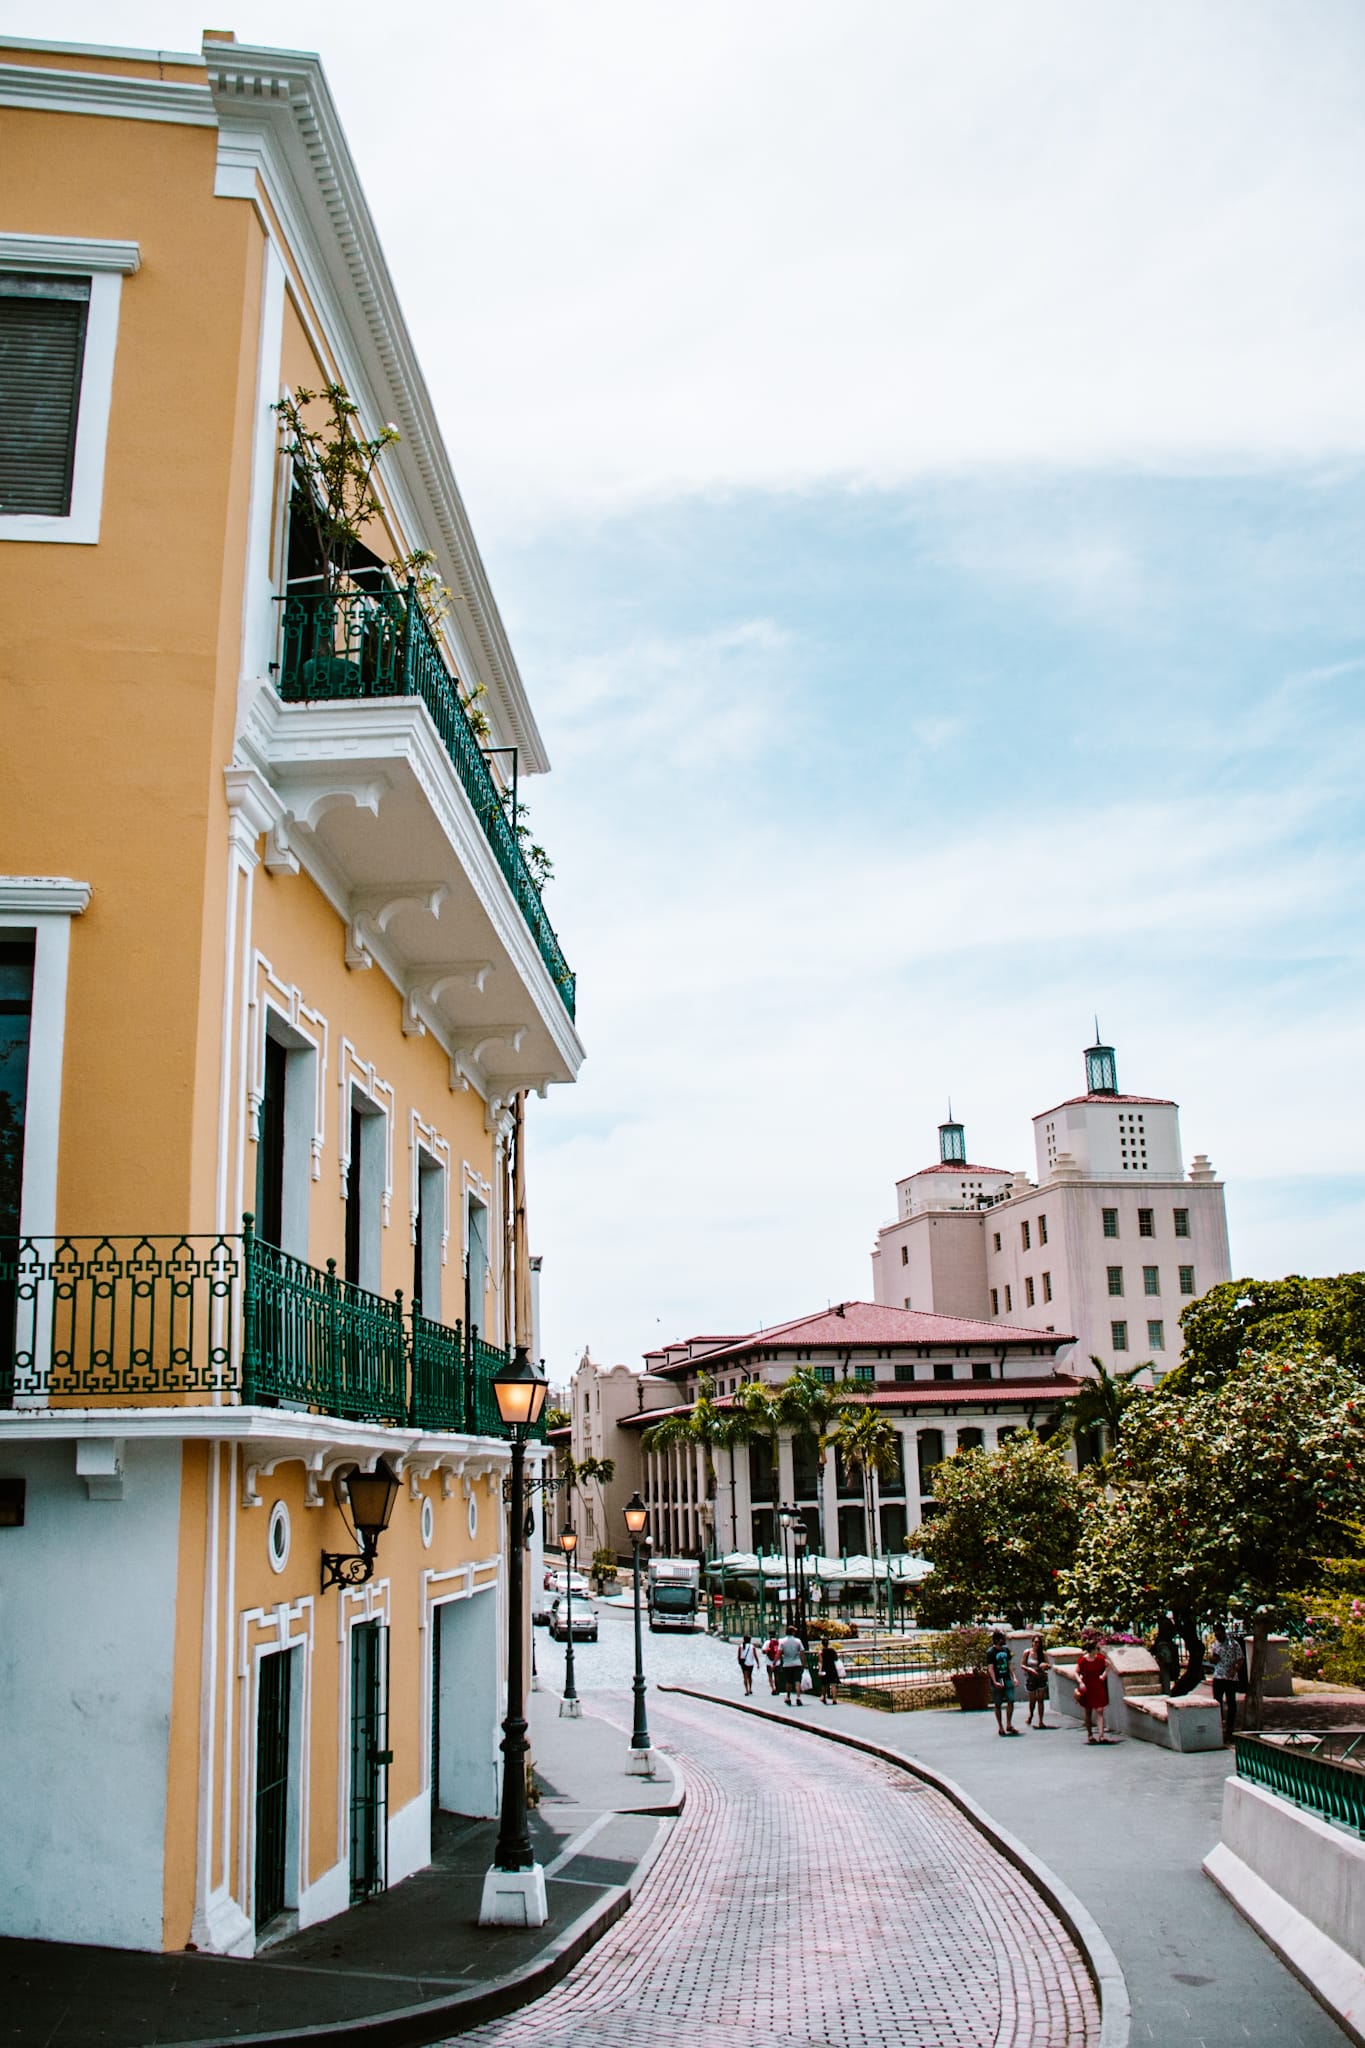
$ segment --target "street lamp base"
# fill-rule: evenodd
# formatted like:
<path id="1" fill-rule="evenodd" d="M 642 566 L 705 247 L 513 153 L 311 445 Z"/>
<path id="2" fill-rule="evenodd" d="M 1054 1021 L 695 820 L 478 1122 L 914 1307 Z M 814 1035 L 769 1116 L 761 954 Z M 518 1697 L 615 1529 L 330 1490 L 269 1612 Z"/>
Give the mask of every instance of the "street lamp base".
<path id="1" fill-rule="evenodd" d="M 561 1698 L 559 1713 L 560 1718 L 582 1718 L 582 1706 L 581 1699 L 575 1698 Z"/>
<path id="2" fill-rule="evenodd" d="M 525 1869 L 508 1872 L 492 1866 L 485 1875 L 479 1921 L 480 1926 L 499 1925 L 537 1927 L 544 1925 L 548 1917 L 544 1872 L 538 1863 Z"/>
<path id="3" fill-rule="evenodd" d="M 653 1747 L 646 1749 L 631 1749 L 628 1753 L 627 1774 L 651 1778 L 657 1776 L 657 1756 Z"/>

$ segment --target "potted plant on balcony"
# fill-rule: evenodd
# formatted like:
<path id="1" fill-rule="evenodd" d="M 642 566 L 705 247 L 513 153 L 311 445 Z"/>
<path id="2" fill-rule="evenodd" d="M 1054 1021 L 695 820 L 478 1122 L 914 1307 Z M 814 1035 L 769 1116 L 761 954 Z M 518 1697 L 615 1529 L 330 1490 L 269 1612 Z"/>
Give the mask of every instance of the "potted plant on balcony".
<path id="1" fill-rule="evenodd" d="M 982 1627 L 951 1628 L 933 1637 L 929 1646 L 937 1667 L 949 1673 L 955 1696 L 962 1711 L 982 1711 L 991 1705 L 991 1687 L 986 1662 L 991 1642 L 990 1631 Z"/>
<path id="2" fill-rule="evenodd" d="M 347 597 L 355 590 L 353 571 L 364 528 L 381 516 L 381 505 L 375 486 L 376 466 L 381 452 L 400 438 L 396 426 L 387 423 L 379 434 L 366 439 L 356 425 L 359 409 L 341 384 L 333 382 L 318 390 L 302 387 L 275 404 L 283 452 L 291 461 L 294 485 L 291 516 L 304 520 L 318 572 L 320 602 L 299 671 L 304 696 L 359 694 L 362 664 L 351 657 Z M 309 408 L 325 408 L 313 417 Z"/>

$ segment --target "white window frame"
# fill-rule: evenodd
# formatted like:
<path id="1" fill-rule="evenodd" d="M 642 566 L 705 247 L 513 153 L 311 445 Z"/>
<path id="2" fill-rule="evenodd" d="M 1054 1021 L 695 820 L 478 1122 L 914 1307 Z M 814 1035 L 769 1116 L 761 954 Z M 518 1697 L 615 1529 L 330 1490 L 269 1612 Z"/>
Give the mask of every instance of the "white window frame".
<path id="1" fill-rule="evenodd" d="M 140 267 L 140 249 L 136 242 L 0 233 L 0 269 L 25 274 L 89 277 L 90 292 L 75 441 L 70 512 L 63 516 L 32 513 L 0 514 L 0 540 L 92 545 L 98 543 L 122 281 Z"/>
<path id="2" fill-rule="evenodd" d="M 31 1030 L 26 1093 L 24 1159 L 21 1193 L 20 1234 L 46 1236 L 56 1232 L 57 1184 L 61 1118 L 61 1099 L 71 921 L 85 910 L 91 895 L 89 884 L 63 877 L 0 877 L 0 928 L 34 932 L 35 946 Z"/>

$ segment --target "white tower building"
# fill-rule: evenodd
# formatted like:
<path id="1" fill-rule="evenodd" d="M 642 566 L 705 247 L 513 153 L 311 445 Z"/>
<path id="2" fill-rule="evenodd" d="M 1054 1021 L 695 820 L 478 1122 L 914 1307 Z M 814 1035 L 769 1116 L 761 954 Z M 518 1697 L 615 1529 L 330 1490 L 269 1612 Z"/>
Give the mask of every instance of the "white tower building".
<path id="1" fill-rule="evenodd" d="M 1169 1369 L 1181 1353 L 1180 1315 L 1192 1300 L 1231 1276 L 1223 1188 L 1203 1153 L 1184 1172 L 1177 1106 L 1172 1100 L 1120 1093 L 1114 1049 L 1097 1041 L 1086 1050 L 1086 1091 L 1033 1117 L 1037 1177 L 967 1164 L 963 1127 L 951 1120 L 940 1128 L 940 1162 L 897 1183 L 897 1218 L 880 1230 L 872 1257 L 875 1299 L 884 1305 L 979 1317 L 1010 1327 L 1044 1328 L 1075 1333 L 1070 1369 L 1084 1372 L 1092 1355 L 1113 1370 L 1151 1359 L 1159 1371 Z"/>

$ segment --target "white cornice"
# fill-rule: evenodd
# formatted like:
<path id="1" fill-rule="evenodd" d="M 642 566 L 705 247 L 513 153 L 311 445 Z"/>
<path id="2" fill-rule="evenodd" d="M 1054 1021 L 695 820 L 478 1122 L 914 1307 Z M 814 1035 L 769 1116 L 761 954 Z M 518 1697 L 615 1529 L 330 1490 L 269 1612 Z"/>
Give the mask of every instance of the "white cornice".
<path id="1" fill-rule="evenodd" d="M 220 131 L 217 191 L 220 196 L 254 199 L 258 176 L 325 325 L 347 388 L 361 401 L 363 422 L 368 432 L 393 419 L 402 437 L 387 459 L 389 480 L 402 477 L 408 503 L 399 505 L 409 529 L 443 554 L 460 616 L 486 683 L 493 721 L 506 741 L 518 746 L 525 772 L 542 772 L 550 766 L 469 522 L 385 258 L 321 65 L 313 55 L 208 41 L 204 52 Z"/>
<path id="2" fill-rule="evenodd" d="M 0 66 L 0 105 L 47 111 L 214 127 L 218 121 L 206 84 L 164 80 L 143 75 L 65 71 L 25 64 L 4 64 Z"/>
<path id="3" fill-rule="evenodd" d="M 81 915 L 87 907 L 92 893 L 90 884 L 64 877 L 0 876 L 0 912 L 19 913 Z"/>
<path id="4" fill-rule="evenodd" d="M 65 273 L 115 272 L 126 275 L 136 272 L 140 265 L 140 248 L 136 241 L 106 240 L 0 232 L 0 268 Z"/>

